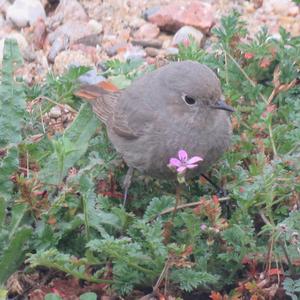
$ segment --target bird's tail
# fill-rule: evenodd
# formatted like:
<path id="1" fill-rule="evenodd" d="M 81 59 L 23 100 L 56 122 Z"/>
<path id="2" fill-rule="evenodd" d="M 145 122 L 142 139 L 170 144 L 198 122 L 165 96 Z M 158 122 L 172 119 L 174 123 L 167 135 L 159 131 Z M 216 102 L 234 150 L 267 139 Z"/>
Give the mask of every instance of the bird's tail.
<path id="1" fill-rule="evenodd" d="M 78 90 L 73 94 L 89 102 L 92 106 L 95 113 L 100 119 L 100 120 L 106 124 L 111 115 L 112 115 L 119 96 L 119 91 L 116 86 L 111 83 L 106 81 L 103 81 L 95 85 L 85 84 L 81 84 Z"/>

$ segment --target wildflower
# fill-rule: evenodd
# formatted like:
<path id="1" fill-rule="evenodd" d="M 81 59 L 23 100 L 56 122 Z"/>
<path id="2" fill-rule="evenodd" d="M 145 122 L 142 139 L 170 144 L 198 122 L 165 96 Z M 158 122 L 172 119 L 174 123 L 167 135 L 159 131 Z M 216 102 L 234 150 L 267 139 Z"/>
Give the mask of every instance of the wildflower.
<path id="1" fill-rule="evenodd" d="M 184 38 L 182 42 L 182 44 L 185 46 L 183 47 L 187 47 L 186 48 L 190 46 L 190 42 L 189 38 Z"/>
<path id="2" fill-rule="evenodd" d="M 207 229 L 207 225 L 205 224 L 201 224 L 200 227 L 201 230 L 204 231 Z"/>
<path id="3" fill-rule="evenodd" d="M 182 174 L 188 169 L 192 169 L 198 166 L 198 163 L 203 160 L 202 158 L 198 156 L 194 156 L 190 158 L 188 158 L 188 155 L 186 151 L 184 150 L 179 150 L 178 153 L 178 158 L 170 158 L 169 165 L 167 165 L 171 168 L 177 169 L 176 170 L 178 174 Z"/>
<path id="4" fill-rule="evenodd" d="M 248 52 L 244 54 L 244 58 L 248 60 L 253 58 L 254 57 L 253 53 Z"/>

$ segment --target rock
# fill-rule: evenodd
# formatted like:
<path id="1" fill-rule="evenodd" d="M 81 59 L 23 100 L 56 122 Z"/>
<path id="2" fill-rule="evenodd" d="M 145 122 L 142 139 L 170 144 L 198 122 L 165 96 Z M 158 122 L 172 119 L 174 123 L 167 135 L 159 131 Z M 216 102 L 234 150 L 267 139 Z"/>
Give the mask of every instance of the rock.
<path id="1" fill-rule="evenodd" d="M 108 80 L 103 76 L 102 75 L 98 75 L 95 69 L 93 69 L 82 75 L 78 78 L 79 82 L 83 84 L 92 84 L 90 85 L 96 84 L 100 82 Z"/>
<path id="2" fill-rule="evenodd" d="M 126 52 L 124 54 L 124 59 L 127 60 L 132 60 L 141 59 L 145 57 L 146 56 L 146 52 L 140 47 L 136 46 L 128 46 L 128 48 Z"/>
<path id="3" fill-rule="evenodd" d="M 50 29 L 55 29 L 56 27 L 62 23 L 65 23 L 73 20 L 74 21 L 81 21 L 86 22 L 88 21 L 88 17 L 84 9 L 80 3 L 75 0 L 61 0 L 55 11 L 53 16 L 49 18 L 48 22 L 48 26 L 52 28 Z"/>
<path id="4" fill-rule="evenodd" d="M 179 51 L 178 48 L 174 47 L 171 47 L 167 48 L 164 50 L 165 54 L 165 56 L 173 56 L 178 55 Z"/>
<path id="5" fill-rule="evenodd" d="M 149 23 L 146 23 L 137 30 L 133 35 L 134 39 L 140 40 L 143 39 L 154 39 L 159 35 L 160 31 L 159 27 L 157 25 Z"/>
<path id="6" fill-rule="evenodd" d="M 146 47 L 158 48 L 159 50 L 162 46 L 163 42 L 159 40 L 154 40 L 146 39 L 144 40 L 132 40 L 132 45 L 137 46 L 141 46 L 145 48 Z"/>
<path id="7" fill-rule="evenodd" d="M 91 30 L 92 30 L 96 33 L 101 33 L 103 31 L 103 27 L 101 23 L 93 19 L 91 19 L 90 21 L 89 19 L 88 26 L 90 26 Z"/>
<path id="8" fill-rule="evenodd" d="M 94 34 L 100 34 L 102 30 L 102 28 L 98 28 L 98 29 L 88 23 L 81 21 L 74 21 L 72 20 L 58 27 L 55 31 L 50 33 L 48 36 L 48 40 L 51 45 L 59 36 L 61 36 L 65 35 L 69 37 L 70 41 L 71 44 L 80 39 Z"/>
<path id="9" fill-rule="evenodd" d="M 54 63 L 56 56 L 62 51 L 67 49 L 69 45 L 69 40 L 68 36 L 64 35 L 60 36 L 53 42 L 48 54 L 47 58 L 49 62 Z"/>
<path id="10" fill-rule="evenodd" d="M 59 74 L 63 74 L 69 67 L 73 65 L 78 66 L 87 66 L 91 67 L 95 66 L 91 58 L 87 56 L 84 52 L 80 51 L 71 50 L 67 50 L 58 54 L 55 59 L 53 68 L 55 73 Z"/>
<path id="11" fill-rule="evenodd" d="M 160 7 L 159 6 L 155 6 L 155 7 L 148 8 L 144 11 L 143 15 L 146 20 L 148 21 L 149 17 L 155 14 L 156 13 L 160 10 Z"/>
<path id="12" fill-rule="evenodd" d="M 83 44 L 87 46 L 97 47 L 95 46 L 100 45 L 102 37 L 100 34 L 90 34 L 92 35 L 85 36 L 75 41 L 74 40 L 74 44 Z"/>
<path id="13" fill-rule="evenodd" d="M 60 117 L 61 117 L 62 111 L 61 113 L 61 108 L 59 106 L 55 106 L 51 108 L 49 112 L 50 119 L 51 118 L 52 118 L 56 119 Z"/>
<path id="14" fill-rule="evenodd" d="M 7 1 L 9 0 L 0 0 L 0 12 L 6 14 L 8 7 L 9 9 L 10 3 Z"/>
<path id="15" fill-rule="evenodd" d="M 116 55 L 121 52 L 125 52 L 127 48 L 128 44 L 124 42 L 123 43 L 119 43 L 115 45 L 105 48 L 105 50 L 106 54 L 110 57 L 112 57 Z"/>
<path id="16" fill-rule="evenodd" d="M 19 28 L 25 27 L 29 25 L 33 25 L 39 18 L 46 19 L 46 16 L 44 8 L 40 2 L 41 1 L 35 0 L 16 0 L 7 10 L 6 18 Z"/>
<path id="17" fill-rule="evenodd" d="M 205 33 L 209 32 L 210 28 L 214 25 L 215 21 L 212 7 L 209 3 L 205 3 L 200 1 L 193 1 L 193 2 L 186 4 L 181 5 L 177 3 L 173 3 L 166 6 L 162 6 L 158 11 L 148 16 L 148 20 L 153 23 L 159 26 L 163 30 L 170 32 L 176 32 L 180 28 L 185 25 L 194 27 L 200 30 Z"/>
<path id="18" fill-rule="evenodd" d="M 176 46 L 185 41 L 190 39 L 190 37 L 192 37 L 198 46 L 201 47 L 203 46 L 205 41 L 205 37 L 203 33 L 195 28 L 190 26 L 184 26 L 178 30 L 174 36 L 172 41 L 172 45 L 176 45 Z"/>
<path id="19" fill-rule="evenodd" d="M 23 54 L 22 52 L 24 60 L 28 62 L 34 62 L 36 60 L 37 56 L 34 50 L 33 50 L 31 46 L 28 46 L 28 47 L 24 49 Z"/>
<path id="20" fill-rule="evenodd" d="M 5 20 L 2 14 L 0 12 L 0 28 L 3 28 L 5 25 Z"/>
<path id="21" fill-rule="evenodd" d="M 142 27 L 146 22 L 144 19 L 140 18 L 133 18 L 130 23 L 130 27 L 135 30 L 136 30 Z"/>
<path id="22" fill-rule="evenodd" d="M 36 50 L 37 49 L 43 49 L 45 40 L 47 35 L 47 30 L 45 22 L 43 19 L 39 19 L 34 25 L 33 27 L 32 38 L 32 42 Z"/>
<path id="23" fill-rule="evenodd" d="M 147 55 L 147 56 L 154 57 L 158 56 L 159 54 L 159 50 L 155 48 L 151 47 L 147 47 L 146 46 L 145 51 Z"/>

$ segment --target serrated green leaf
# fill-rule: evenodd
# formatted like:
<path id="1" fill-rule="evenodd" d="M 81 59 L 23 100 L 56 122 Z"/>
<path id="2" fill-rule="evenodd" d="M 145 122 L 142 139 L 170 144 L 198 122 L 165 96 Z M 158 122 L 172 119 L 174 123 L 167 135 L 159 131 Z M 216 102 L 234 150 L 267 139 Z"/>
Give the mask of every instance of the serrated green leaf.
<path id="1" fill-rule="evenodd" d="M 68 169 L 72 167 L 82 156 L 86 151 L 88 146 L 88 142 L 94 134 L 99 124 L 99 121 L 92 111 L 92 110 L 89 104 L 83 104 L 76 119 L 66 131 L 63 136 L 56 142 L 57 147 L 47 160 L 44 167 L 39 174 L 39 178 L 43 183 L 56 185 L 60 184 L 63 178 L 67 175 Z"/>
<path id="2" fill-rule="evenodd" d="M 30 237 L 32 233 L 32 228 L 24 226 L 17 230 L 15 234 L 10 239 L 9 243 L 7 247 L 4 251 L 0 258 L 0 284 L 5 282 L 10 275 L 17 270 L 20 265 L 23 261 L 24 257 L 24 253 L 22 250 L 24 244 Z"/>
<path id="3" fill-rule="evenodd" d="M 1 127 L 0 136 L 0 148 L 6 147 L 9 144 L 17 144 L 22 140 L 21 131 L 21 123 L 25 113 L 26 100 L 24 90 L 21 84 L 16 82 L 14 79 L 14 73 L 18 67 L 22 65 L 22 58 L 16 41 L 12 40 L 6 39 L 4 45 L 3 61 L 1 73 L 2 73 L 0 89 L 0 129 Z"/>

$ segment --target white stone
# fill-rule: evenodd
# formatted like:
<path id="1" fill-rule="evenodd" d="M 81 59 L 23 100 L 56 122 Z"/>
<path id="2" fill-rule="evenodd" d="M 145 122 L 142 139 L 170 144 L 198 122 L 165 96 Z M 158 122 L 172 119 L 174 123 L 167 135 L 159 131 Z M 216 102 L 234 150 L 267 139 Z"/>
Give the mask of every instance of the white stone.
<path id="1" fill-rule="evenodd" d="M 57 106 L 54 106 L 54 108 L 53 106 L 49 112 L 49 116 L 52 118 L 56 119 L 60 117 L 61 115 L 61 108 Z"/>
<path id="2" fill-rule="evenodd" d="M 17 0 L 7 9 L 7 13 L 6 17 L 8 21 L 9 20 L 18 27 L 20 28 L 25 27 L 29 25 L 33 25 L 39 18 L 46 19 L 46 16 L 44 8 L 39 0 Z"/>
<path id="3" fill-rule="evenodd" d="M 176 46 L 183 42 L 185 41 L 183 40 L 189 39 L 189 36 L 192 36 L 199 47 L 200 47 L 203 45 L 205 36 L 204 35 L 202 32 L 191 26 L 184 26 L 178 30 L 174 36 L 172 41 L 172 45 L 176 45 Z"/>

